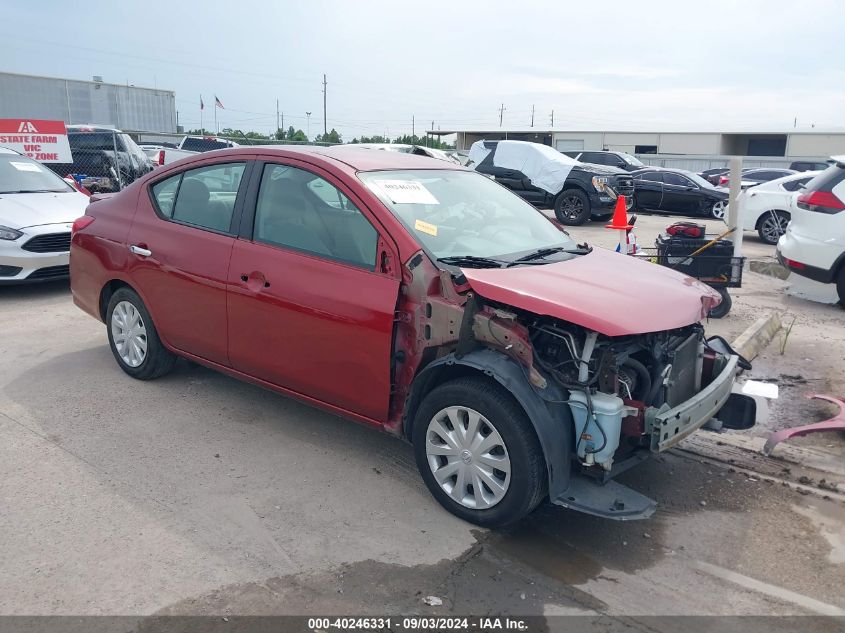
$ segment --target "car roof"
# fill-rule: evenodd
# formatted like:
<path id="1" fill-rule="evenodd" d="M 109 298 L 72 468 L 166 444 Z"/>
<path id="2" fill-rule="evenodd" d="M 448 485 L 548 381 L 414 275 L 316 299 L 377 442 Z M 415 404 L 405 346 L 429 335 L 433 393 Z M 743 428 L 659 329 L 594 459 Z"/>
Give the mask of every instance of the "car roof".
<path id="1" fill-rule="evenodd" d="M 471 171 L 455 163 L 420 155 L 390 151 L 375 151 L 350 144 L 331 146 L 259 145 L 220 149 L 198 154 L 189 161 L 194 162 L 212 156 L 246 157 L 258 154 L 263 157 L 270 156 L 298 159 L 314 163 L 333 164 L 347 171 L 369 171 L 415 169 L 444 169 L 460 171 Z M 186 168 L 190 163 L 180 163 Z"/>
<path id="2" fill-rule="evenodd" d="M 646 166 L 632 171 L 629 173 L 636 174 L 654 171 L 659 172 L 665 172 L 676 173 L 684 175 L 694 174 L 695 172 L 689 170 L 678 168 L 671 168 L 655 166 Z"/>
<path id="3" fill-rule="evenodd" d="M 19 155 L 19 152 L 16 151 L 9 148 L 4 147 L 0 146 L 0 153 L 7 154 L 14 154 Z"/>

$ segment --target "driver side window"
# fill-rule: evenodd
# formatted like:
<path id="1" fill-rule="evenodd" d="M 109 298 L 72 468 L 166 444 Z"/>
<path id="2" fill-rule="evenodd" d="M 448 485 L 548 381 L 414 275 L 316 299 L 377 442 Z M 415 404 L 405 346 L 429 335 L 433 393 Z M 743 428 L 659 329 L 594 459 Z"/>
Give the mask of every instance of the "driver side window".
<path id="1" fill-rule="evenodd" d="M 298 251 L 371 270 L 375 269 L 378 233 L 357 207 L 335 186 L 313 173 L 293 167 L 268 163 L 264 168 L 255 211 L 254 240 Z"/>

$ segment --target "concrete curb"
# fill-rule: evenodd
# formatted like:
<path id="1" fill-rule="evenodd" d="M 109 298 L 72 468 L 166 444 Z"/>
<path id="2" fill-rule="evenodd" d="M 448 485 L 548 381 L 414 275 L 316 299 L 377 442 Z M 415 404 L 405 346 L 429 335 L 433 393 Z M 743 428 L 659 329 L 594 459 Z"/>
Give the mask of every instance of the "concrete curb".
<path id="1" fill-rule="evenodd" d="M 771 341 L 777 333 L 782 328 L 780 313 L 774 312 L 766 316 L 761 318 L 756 321 L 734 340 L 732 345 L 735 350 L 745 358 L 750 361 L 756 357 Z"/>

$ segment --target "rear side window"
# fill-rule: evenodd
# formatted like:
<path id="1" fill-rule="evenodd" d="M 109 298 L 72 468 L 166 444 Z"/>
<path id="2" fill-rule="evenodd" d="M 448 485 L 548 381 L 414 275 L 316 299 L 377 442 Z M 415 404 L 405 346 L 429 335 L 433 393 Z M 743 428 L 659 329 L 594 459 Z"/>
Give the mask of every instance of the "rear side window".
<path id="1" fill-rule="evenodd" d="M 663 174 L 660 172 L 649 172 L 636 177 L 636 179 L 645 181 L 656 182 L 663 182 Z"/>
<path id="2" fill-rule="evenodd" d="M 186 171 L 154 184 L 152 190 L 156 205 L 161 215 L 170 219 L 202 228 L 223 232 L 230 232 L 235 203 L 245 167 L 245 163 L 227 163 L 208 166 Z"/>
<path id="3" fill-rule="evenodd" d="M 186 137 L 183 142 L 181 149 L 192 151 L 203 152 L 230 147 L 228 143 L 224 141 L 220 141 L 210 138 L 198 138 Z"/>
<path id="4" fill-rule="evenodd" d="M 782 184 L 783 188 L 788 191 L 795 191 L 799 190 L 802 186 L 807 184 L 813 177 L 805 177 L 799 179 L 786 182 Z"/>

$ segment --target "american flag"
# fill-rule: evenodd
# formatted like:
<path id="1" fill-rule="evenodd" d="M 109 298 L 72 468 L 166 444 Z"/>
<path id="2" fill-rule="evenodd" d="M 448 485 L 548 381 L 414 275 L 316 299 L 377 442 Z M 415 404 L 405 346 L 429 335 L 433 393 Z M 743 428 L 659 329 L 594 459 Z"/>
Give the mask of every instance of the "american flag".
<path id="1" fill-rule="evenodd" d="M 204 105 L 201 95 L 200 97 L 200 109 L 202 110 L 204 109 Z"/>
<path id="2" fill-rule="evenodd" d="M 215 96 L 215 106 L 220 108 L 223 109 L 224 109 L 224 107 L 222 103 L 216 95 Z"/>

